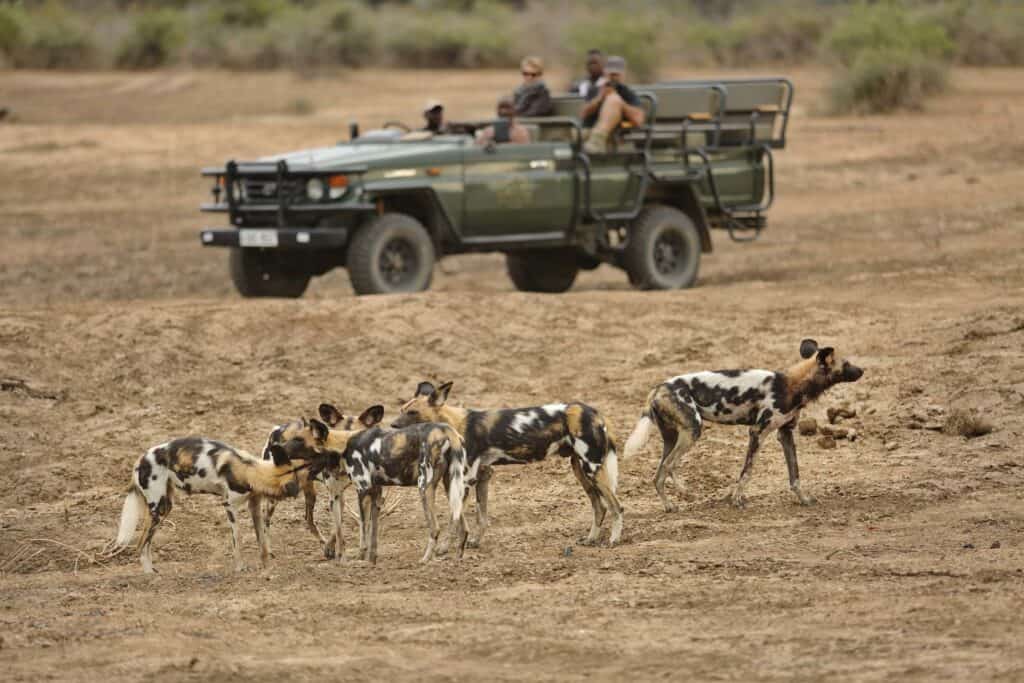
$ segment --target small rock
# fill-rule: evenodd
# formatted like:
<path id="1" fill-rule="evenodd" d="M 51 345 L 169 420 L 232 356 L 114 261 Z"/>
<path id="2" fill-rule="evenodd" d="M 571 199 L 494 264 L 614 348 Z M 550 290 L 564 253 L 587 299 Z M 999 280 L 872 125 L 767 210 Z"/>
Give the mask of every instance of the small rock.
<path id="1" fill-rule="evenodd" d="M 976 547 L 971 543 L 966 543 L 962 545 L 963 549 L 973 549 Z"/>
<path id="2" fill-rule="evenodd" d="M 835 439 L 831 436 L 826 435 L 819 438 L 817 442 L 818 446 L 824 449 L 835 449 L 837 445 Z"/>
<path id="3" fill-rule="evenodd" d="M 572 546 L 566 546 L 563 551 L 563 556 L 566 557 L 571 557 L 573 553 L 573 549 Z"/>
<path id="4" fill-rule="evenodd" d="M 991 544 L 990 549 L 997 549 L 1001 548 L 1001 542 L 997 540 L 998 541 L 995 541 Z"/>
<path id="5" fill-rule="evenodd" d="M 829 423 L 834 424 L 841 419 L 846 419 L 856 417 L 856 411 L 845 404 L 835 407 L 831 407 L 827 409 L 827 416 Z"/>
<path id="6" fill-rule="evenodd" d="M 884 448 L 888 451 L 893 451 L 898 448 L 898 444 L 893 441 L 889 441 L 884 443 Z"/>
<path id="7" fill-rule="evenodd" d="M 808 417 L 800 420 L 798 424 L 799 434 L 806 436 L 812 436 L 817 433 L 818 426 L 815 419 Z"/>
<path id="8" fill-rule="evenodd" d="M 980 182 L 979 178 L 975 176 L 968 176 L 965 180 L 966 183 L 971 185 L 976 184 Z"/>

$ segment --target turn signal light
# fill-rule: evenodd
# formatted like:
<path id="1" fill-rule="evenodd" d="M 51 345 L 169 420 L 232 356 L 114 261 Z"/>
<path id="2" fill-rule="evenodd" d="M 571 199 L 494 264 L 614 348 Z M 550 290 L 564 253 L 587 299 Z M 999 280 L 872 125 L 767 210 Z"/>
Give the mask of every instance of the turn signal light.
<path id="1" fill-rule="evenodd" d="M 347 187 L 349 183 L 349 178 L 345 175 L 333 175 L 328 178 L 328 183 L 329 187 L 334 188 L 343 188 Z"/>

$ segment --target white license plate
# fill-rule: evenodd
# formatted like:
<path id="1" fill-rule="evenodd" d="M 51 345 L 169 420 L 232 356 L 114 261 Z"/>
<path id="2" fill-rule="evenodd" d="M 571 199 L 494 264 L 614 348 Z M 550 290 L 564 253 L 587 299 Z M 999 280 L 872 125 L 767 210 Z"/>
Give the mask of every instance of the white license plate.
<path id="1" fill-rule="evenodd" d="M 266 248 L 278 246 L 278 235 L 276 230 L 270 229 L 241 229 L 239 232 L 239 245 L 242 247 L 249 247 Z"/>

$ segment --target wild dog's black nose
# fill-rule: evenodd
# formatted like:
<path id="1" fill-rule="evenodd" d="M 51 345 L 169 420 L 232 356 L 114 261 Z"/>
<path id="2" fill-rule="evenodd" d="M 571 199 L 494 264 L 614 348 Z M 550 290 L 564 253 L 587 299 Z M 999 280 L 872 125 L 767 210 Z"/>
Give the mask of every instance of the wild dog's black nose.
<path id="1" fill-rule="evenodd" d="M 863 370 L 860 368 L 852 365 L 848 365 L 843 374 L 846 376 L 847 381 L 858 381 L 863 374 Z"/>

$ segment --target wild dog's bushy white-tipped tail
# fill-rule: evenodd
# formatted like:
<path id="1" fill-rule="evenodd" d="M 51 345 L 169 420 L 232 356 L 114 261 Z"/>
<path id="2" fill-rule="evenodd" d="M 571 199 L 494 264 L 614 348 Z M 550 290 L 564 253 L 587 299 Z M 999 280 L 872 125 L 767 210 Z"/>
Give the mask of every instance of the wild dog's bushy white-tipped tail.
<path id="1" fill-rule="evenodd" d="M 453 444 L 451 451 L 451 455 L 449 463 L 449 503 L 453 522 L 461 519 L 466 488 L 465 487 L 467 465 L 465 449 L 458 444 Z"/>
<path id="2" fill-rule="evenodd" d="M 120 547 L 125 547 L 129 545 L 134 535 L 135 530 L 145 510 L 145 501 L 137 488 L 133 486 L 126 496 L 122 508 L 121 517 L 115 544 Z"/>
<path id="3" fill-rule="evenodd" d="M 624 446 L 623 458 L 628 459 L 645 446 L 650 437 L 650 433 L 653 422 L 650 416 L 645 413 L 640 419 Z"/>

